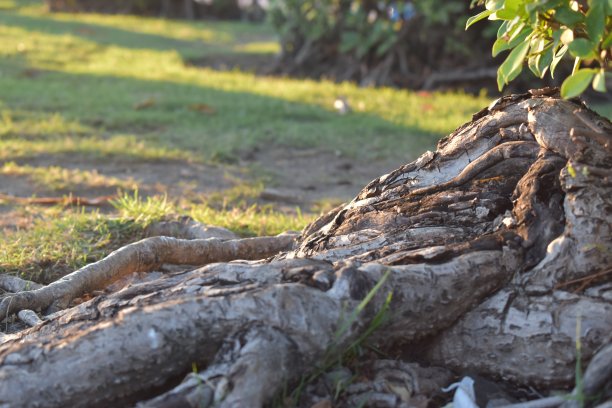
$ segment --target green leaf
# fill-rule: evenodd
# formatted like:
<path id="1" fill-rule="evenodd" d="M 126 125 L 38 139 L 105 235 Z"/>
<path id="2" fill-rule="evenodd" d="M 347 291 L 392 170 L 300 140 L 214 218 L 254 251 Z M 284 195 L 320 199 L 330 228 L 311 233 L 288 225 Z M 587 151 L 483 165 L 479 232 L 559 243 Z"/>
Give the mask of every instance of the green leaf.
<path id="1" fill-rule="evenodd" d="M 495 19 L 500 20 L 511 20 L 516 17 L 516 13 L 510 10 L 505 9 L 505 8 L 496 12 L 495 13 Z"/>
<path id="2" fill-rule="evenodd" d="M 520 7 L 523 3 L 524 0 L 505 0 L 503 8 L 495 13 L 498 19 L 507 20 L 511 20 L 517 16 L 525 16 L 525 9 Z"/>
<path id="3" fill-rule="evenodd" d="M 602 49 L 606 49 L 612 46 L 612 32 L 610 32 L 603 42 L 601 46 Z"/>
<path id="4" fill-rule="evenodd" d="M 492 56 L 495 57 L 501 52 L 510 49 L 508 42 L 503 38 L 498 38 L 494 43 L 492 47 Z"/>
<path id="5" fill-rule="evenodd" d="M 511 52 L 506 59 L 500 66 L 498 70 L 498 87 L 499 85 L 499 75 L 501 74 L 503 81 L 507 84 L 519 75 L 522 69 L 523 62 L 526 56 L 529 49 L 529 42 L 523 42 L 511 51 Z"/>
<path id="6" fill-rule="evenodd" d="M 572 56 L 576 57 L 585 58 L 592 57 L 594 53 L 593 49 L 596 47 L 588 40 L 584 38 L 578 38 L 571 42 L 568 47 L 570 52 Z"/>
<path id="7" fill-rule="evenodd" d="M 567 45 L 563 45 L 556 53 L 552 60 L 551 64 L 550 65 L 551 77 L 555 78 L 554 77 L 554 72 L 558 64 L 561 60 L 568 50 L 568 46 Z"/>
<path id="8" fill-rule="evenodd" d="M 579 69 L 573 74 L 567 78 L 566 78 L 561 87 L 561 96 L 566 99 L 574 97 L 579 95 L 587 88 L 594 76 L 597 70 L 591 69 Z"/>
<path id="9" fill-rule="evenodd" d="M 565 5 L 558 8 L 554 15 L 554 19 L 566 26 L 571 27 L 575 26 L 578 23 L 583 21 L 584 15 L 579 12 L 572 10 L 569 6 Z"/>
<path id="10" fill-rule="evenodd" d="M 497 81 L 498 89 L 500 92 L 502 91 L 505 84 L 505 79 L 501 71 L 500 66 L 497 71 Z"/>
<path id="11" fill-rule="evenodd" d="M 503 21 L 499 28 L 498 29 L 497 34 L 497 38 L 500 38 L 507 34 L 508 28 L 508 21 Z"/>
<path id="12" fill-rule="evenodd" d="M 546 44 L 546 39 L 540 36 L 532 38 L 530 44 L 530 48 L 528 60 L 528 66 L 531 71 L 538 77 L 542 78 L 542 73 L 540 69 L 539 61 L 542 53 Z"/>
<path id="13" fill-rule="evenodd" d="M 520 24 L 515 25 L 508 39 L 508 41 L 512 49 L 513 47 L 517 45 L 519 41 L 522 42 L 522 40 L 517 41 L 517 38 L 523 35 L 526 30 L 528 34 L 534 31 L 531 27 L 529 27 L 525 28 L 525 23 L 521 22 Z"/>
<path id="14" fill-rule="evenodd" d="M 467 30 L 470 26 L 477 22 L 482 20 L 494 13 L 494 10 L 486 10 L 476 15 L 471 17 L 467 20 L 465 29 Z"/>
<path id="15" fill-rule="evenodd" d="M 605 20 L 604 5 L 603 1 L 595 1 L 590 8 L 586 16 L 585 23 L 586 31 L 591 41 L 595 42 L 599 42 L 603 36 L 605 28 Z"/>
<path id="16" fill-rule="evenodd" d="M 592 86 L 594 90 L 604 93 L 607 92 L 605 80 L 605 72 L 602 68 L 594 77 L 593 79 Z"/>
<path id="17" fill-rule="evenodd" d="M 532 30 L 531 28 L 525 28 L 516 36 L 514 36 L 510 42 L 507 41 L 503 38 L 498 38 L 494 43 L 492 49 L 492 55 L 493 57 L 497 56 L 500 52 L 516 47 L 520 43 L 526 40 L 527 37 L 531 34 Z"/>
<path id="18" fill-rule="evenodd" d="M 539 56 L 537 55 L 531 55 L 528 59 L 528 66 L 529 68 L 535 76 L 540 77 L 541 77 L 541 72 L 539 69 L 538 62 Z"/>
<path id="19" fill-rule="evenodd" d="M 552 45 L 546 48 L 537 61 L 537 70 L 541 73 L 540 78 L 543 78 L 548 68 L 551 64 L 553 59 L 554 54 Z"/>
<path id="20" fill-rule="evenodd" d="M 504 5 L 504 9 L 510 11 L 514 13 L 518 13 L 520 5 L 522 4 L 524 0 L 505 0 Z"/>

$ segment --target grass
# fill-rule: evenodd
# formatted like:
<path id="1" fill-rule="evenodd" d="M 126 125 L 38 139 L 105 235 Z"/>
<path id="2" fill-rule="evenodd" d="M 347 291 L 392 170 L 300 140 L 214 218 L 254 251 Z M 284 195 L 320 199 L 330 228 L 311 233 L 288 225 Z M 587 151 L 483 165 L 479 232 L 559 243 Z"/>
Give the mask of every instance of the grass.
<path id="1" fill-rule="evenodd" d="M 30 227 L 25 230 L 6 230 L 0 237 L 0 273 L 14 274 L 36 282 L 48 283 L 88 263 L 99 259 L 114 249 L 135 238 L 140 234 L 136 223 L 126 220 L 106 217 L 98 212 L 86 212 L 78 209 L 68 210 L 60 207 L 44 208 L 26 206 L 18 209 L 21 216 L 31 217 Z"/>
<path id="2" fill-rule="evenodd" d="M 301 147 L 323 146 L 363 159 L 401 153 L 414 157 L 489 102 L 488 98 L 457 94 L 418 94 L 388 89 L 359 88 L 354 85 L 281 78 L 262 78 L 248 72 L 219 72 L 187 65 L 186 59 L 226 53 L 268 54 L 278 49 L 274 34 L 268 26 L 237 23 L 193 23 L 129 16 L 48 14 L 37 2 L 16 1 L 15 7 L 0 14 L 0 115 L 0 154 L 10 146 L 13 159 L 28 154 L 34 144 L 52 140 L 57 144 L 77 138 L 136 138 L 150 149 L 177 150 L 195 160 L 209 160 L 214 157 L 234 155 L 239 150 L 271 143 Z M 333 109 L 333 101 L 342 94 L 356 109 L 351 115 L 340 116 Z M 211 106 L 210 114 L 191 108 L 197 104 Z M 82 153 L 80 144 L 72 143 L 73 153 Z"/>
<path id="3" fill-rule="evenodd" d="M 133 189 L 138 188 L 133 180 L 125 180 L 113 177 L 103 176 L 94 170 L 90 171 L 78 169 L 68 169 L 57 166 L 39 166 L 19 165 L 13 162 L 6 162 L 0 168 L 0 175 L 13 175 L 24 176 L 30 178 L 39 186 L 54 190 L 66 190 L 78 187 L 80 185 L 85 185 L 89 187 L 112 187 L 126 189 Z"/>
<path id="4" fill-rule="evenodd" d="M 179 203 L 170 202 L 166 196 L 140 197 L 137 192 L 133 194 L 122 194 L 113 204 L 117 211 L 116 215 L 110 216 L 97 211 L 86 211 L 82 208 L 57 206 L 48 208 L 32 206 L 18 208 L 19 216 L 31 218 L 29 228 L 21 230 L 6 230 L 0 236 L 0 273 L 15 274 L 30 280 L 48 283 L 89 263 L 100 259 L 112 251 L 128 243 L 143 238 L 146 226 L 154 222 L 188 216 L 202 223 L 224 227 L 234 231 L 242 236 L 273 235 L 289 230 L 299 230 L 313 219 L 313 215 L 290 215 L 271 208 L 252 205 L 236 204 L 226 208 L 216 208 L 207 204 Z"/>

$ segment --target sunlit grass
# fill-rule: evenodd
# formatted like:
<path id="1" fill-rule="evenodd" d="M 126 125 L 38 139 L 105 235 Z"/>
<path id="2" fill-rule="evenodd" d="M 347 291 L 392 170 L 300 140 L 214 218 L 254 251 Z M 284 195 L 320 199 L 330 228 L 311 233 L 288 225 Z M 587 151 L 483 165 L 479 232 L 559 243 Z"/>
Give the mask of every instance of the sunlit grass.
<path id="1" fill-rule="evenodd" d="M 162 147 L 157 147 L 153 144 L 148 144 L 132 135 L 115 135 L 107 139 L 96 137 L 77 138 L 68 136 L 55 137 L 44 140 L 10 139 L 0 139 L 0 160 L 13 160 L 19 158 L 26 158 L 41 155 L 73 155 L 77 154 L 85 158 L 102 159 L 111 157 L 138 160 L 183 159 L 189 159 L 190 155 L 184 151 Z M 61 160 L 61 156 L 56 159 Z"/>
<path id="2" fill-rule="evenodd" d="M 80 186 L 93 187 L 113 187 L 125 189 L 136 189 L 137 186 L 134 180 L 122 180 L 115 177 L 106 176 L 99 174 L 96 170 L 91 171 L 79 169 L 69 169 L 58 166 L 44 166 L 38 167 L 26 165 L 19 165 L 13 162 L 6 162 L 0 168 L 0 175 L 22 176 L 27 177 L 40 187 L 49 190 L 64 190 Z"/>
<path id="3" fill-rule="evenodd" d="M 7 110 L 58 114 L 72 126 L 94 127 L 96 138 L 105 133 L 134 134 L 144 142 L 184 150 L 194 158 L 205 160 L 219 154 L 227 156 L 239 150 L 271 143 L 338 150 L 359 159 L 393 156 L 414 157 L 434 144 L 437 139 L 452 130 L 489 102 L 486 96 L 477 97 L 461 94 L 418 94 L 400 90 L 360 88 L 352 84 L 335 84 L 331 82 L 262 77 L 239 71 L 221 72 L 185 65 L 185 58 L 213 54 L 242 52 L 268 54 L 278 49 L 273 32 L 268 26 L 236 23 L 186 22 L 131 16 L 48 14 L 41 5 L 10 10 L 0 15 L 0 86 L 3 90 L 0 101 Z M 343 95 L 354 109 L 350 115 L 340 116 L 333 109 L 333 101 Z M 207 104 L 214 113 L 206 114 L 190 109 L 195 104 Z M 133 108 L 146 99 L 156 101 L 145 109 Z"/>
<path id="4" fill-rule="evenodd" d="M 26 279 L 42 282 L 50 282 L 87 264 L 100 259 L 119 247 L 144 237 L 145 228 L 152 223 L 163 220 L 171 220 L 186 216 L 205 224 L 225 227 L 243 236 L 275 235 L 288 230 L 300 230 L 313 219 L 313 215 L 302 215 L 297 209 L 296 214 L 282 213 L 270 207 L 240 204 L 219 208 L 209 204 L 177 203 L 164 196 L 141 198 L 138 193 L 130 194 L 125 193 L 112 203 L 118 211 L 115 217 L 95 211 L 87 211 L 78 207 L 54 207 L 26 206 L 16 209 L 32 219 L 27 229 L 5 230 L 0 236 L 0 273 L 16 274 Z"/>
<path id="5" fill-rule="evenodd" d="M 50 282 L 88 263 L 99 259 L 127 242 L 139 237 L 143 233 L 137 224 L 121 219 L 110 218 L 99 213 L 59 207 L 48 208 L 30 206 L 19 209 L 34 219 L 26 230 L 5 230 L 0 236 L 0 273 L 8 273 L 39 282 Z"/>
<path id="6" fill-rule="evenodd" d="M 313 214 L 304 215 L 296 208 L 296 214 L 288 214 L 277 210 L 270 206 L 259 206 L 254 204 L 246 207 L 230 207 L 223 209 L 216 209 L 207 205 L 193 206 L 189 212 L 189 216 L 195 220 L 207 224 L 221 226 L 230 229 L 242 236 L 257 236 L 276 235 L 285 231 L 300 231 L 310 222 L 315 218 Z"/>
<path id="7" fill-rule="evenodd" d="M 113 205 L 118 211 L 120 217 L 125 220 L 134 222 L 145 227 L 152 223 L 163 219 L 187 216 L 203 224 L 219 226 L 230 229 L 242 236 L 275 235 L 288 230 L 300 230 L 313 220 L 313 215 L 303 215 L 298 208 L 294 214 L 283 213 L 270 206 L 262 206 L 255 204 L 248 204 L 242 195 L 236 197 L 236 201 L 225 201 L 221 207 L 213 200 L 204 203 L 196 204 L 189 202 L 177 202 L 169 200 L 167 196 L 140 197 L 138 192 L 122 194 L 119 198 L 113 201 Z"/>
<path id="8" fill-rule="evenodd" d="M 33 139 L 45 139 L 60 135 L 78 135 L 92 133 L 92 129 L 76 120 L 68 120 L 59 113 L 41 113 L 26 111 L 12 111 L 8 109 L 3 109 L 0 105 L 0 140 L 12 138 Z"/>

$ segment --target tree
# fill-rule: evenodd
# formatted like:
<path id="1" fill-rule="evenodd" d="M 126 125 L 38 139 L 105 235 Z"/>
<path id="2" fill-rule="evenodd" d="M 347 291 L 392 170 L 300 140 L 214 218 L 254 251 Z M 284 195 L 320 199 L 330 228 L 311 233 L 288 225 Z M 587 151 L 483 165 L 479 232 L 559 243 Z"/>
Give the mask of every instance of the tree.
<path id="1" fill-rule="evenodd" d="M 339 81 L 355 81 L 368 86 L 397 86 L 413 88 L 430 88 L 447 82 L 473 81 L 494 78 L 495 73 L 483 52 L 491 46 L 493 34 L 479 28 L 465 32 L 463 28 L 470 5 L 462 0 L 383 1 L 359 0 L 272 0 L 269 12 L 270 19 L 276 27 L 281 41 L 281 51 L 275 71 L 289 75 L 332 78 Z M 480 83 L 477 90 L 483 87 Z"/>
<path id="2" fill-rule="evenodd" d="M 388 353 L 408 355 L 417 348 L 420 362 L 455 369 L 458 374 L 470 369 L 485 375 L 545 389 L 572 388 L 576 373 L 576 344 L 581 345 L 579 363 L 591 362 L 574 395 L 592 404 L 610 397 L 612 346 L 612 303 L 609 296 L 612 258 L 612 191 L 610 187 L 612 123 L 577 102 L 559 99 L 551 89 L 504 97 L 438 143 L 437 152 L 427 152 L 418 159 L 372 181 L 350 202 L 317 219 L 296 238 L 292 235 L 235 240 L 152 237 L 130 245 L 46 287 L 11 294 L 0 301 L 0 316 L 18 316 L 34 327 L 4 335 L 0 347 L 0 400 L 4 406 L 119 406 L 141 402 L 141 406 L 262 406 L 284 388 L 299 383 L 302 376 L 363 341 L 363 337 Z M 400 406 L 419 392 L 385 393 L 366 380 L 365 392 L 352 397 L 387 402 L 389 406 Z M 168 272 L 125 286 L 125 275 L 163 270 Z M 416 385 L 426 383 L 412 367 L 403 371 Z M 88 292 L 93 299 L 71 308 L 71 300 Z M 344 396 L 339 403 L 355 407 L 357 400 Z M 100 293 L 112 280 L 120 290 Z M 40 320 L 31 309 L 51 312 Z M 162 264 L 199 265 L 180 269 Z"/>

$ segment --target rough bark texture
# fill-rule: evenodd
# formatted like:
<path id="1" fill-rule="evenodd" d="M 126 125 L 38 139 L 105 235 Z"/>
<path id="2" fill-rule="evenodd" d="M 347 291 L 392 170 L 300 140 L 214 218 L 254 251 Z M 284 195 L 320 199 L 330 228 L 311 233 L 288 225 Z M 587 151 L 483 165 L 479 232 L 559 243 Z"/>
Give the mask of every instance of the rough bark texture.
<path id="1" fill-rule="evenodd" d="M 608 362 L 612 356 L 612 226 L 611 154 L 612 124 L 576 102 L 559 100 L 549 91 L 502 98 L 438 144 L 438 150 L 371 182 L 349 203 L 318 219 L 304 231 L 293 249 L 266 260 L 203 264 L 215 261 L 258 258 L 252 247 L 231 241 L 152 239 L 125 248 L 88 267 L 88 276 L 96 276 L 94 284 L 80 285 L 80 292 L 102 289 L 111 276 L 158 268 L 162 263 L 185 263 L 205 266 L 165 274 L 49 315 L 29 329 L 2 336 L 0 348 L 0 406 L 118 406 L 138 403 L 146 407 L 189 406 L 262 406 L 286 386 L 344 350 L 372 327 L 379 311 L 388 307 L 386 323 L 369 337 L 385 351 L 454 370 L 458 374 L 471 373 L 544 389 L 572 389 L 575 374 L 576 344 L 580 341 L 584 365 L 601 349 L 587 373 L 586 393 L 604 398 L 612 380 Z M 406 364 L 381 363 L 375 366 L 393 374 L 370 377 L 366 386 L 350 386 L 337 405 L 413 406 L 417 395 L 440 387 L 426 373 Z M 37 309 L 80 295 L 68 288 L 71 274 L 58 284 L 5 297 L 0 306 L 3 316 L 24 309 Z M 403 378 L 401 385 L 384 389 L 382 378 Z M 279 251 L 287 237 L 262 239 Z M 137 262 L 146 246 L 146 262 Z M 196 366 L 199 371 L 178 384 Z M 223 253 L 229 244 L 235 251 Z"/>

